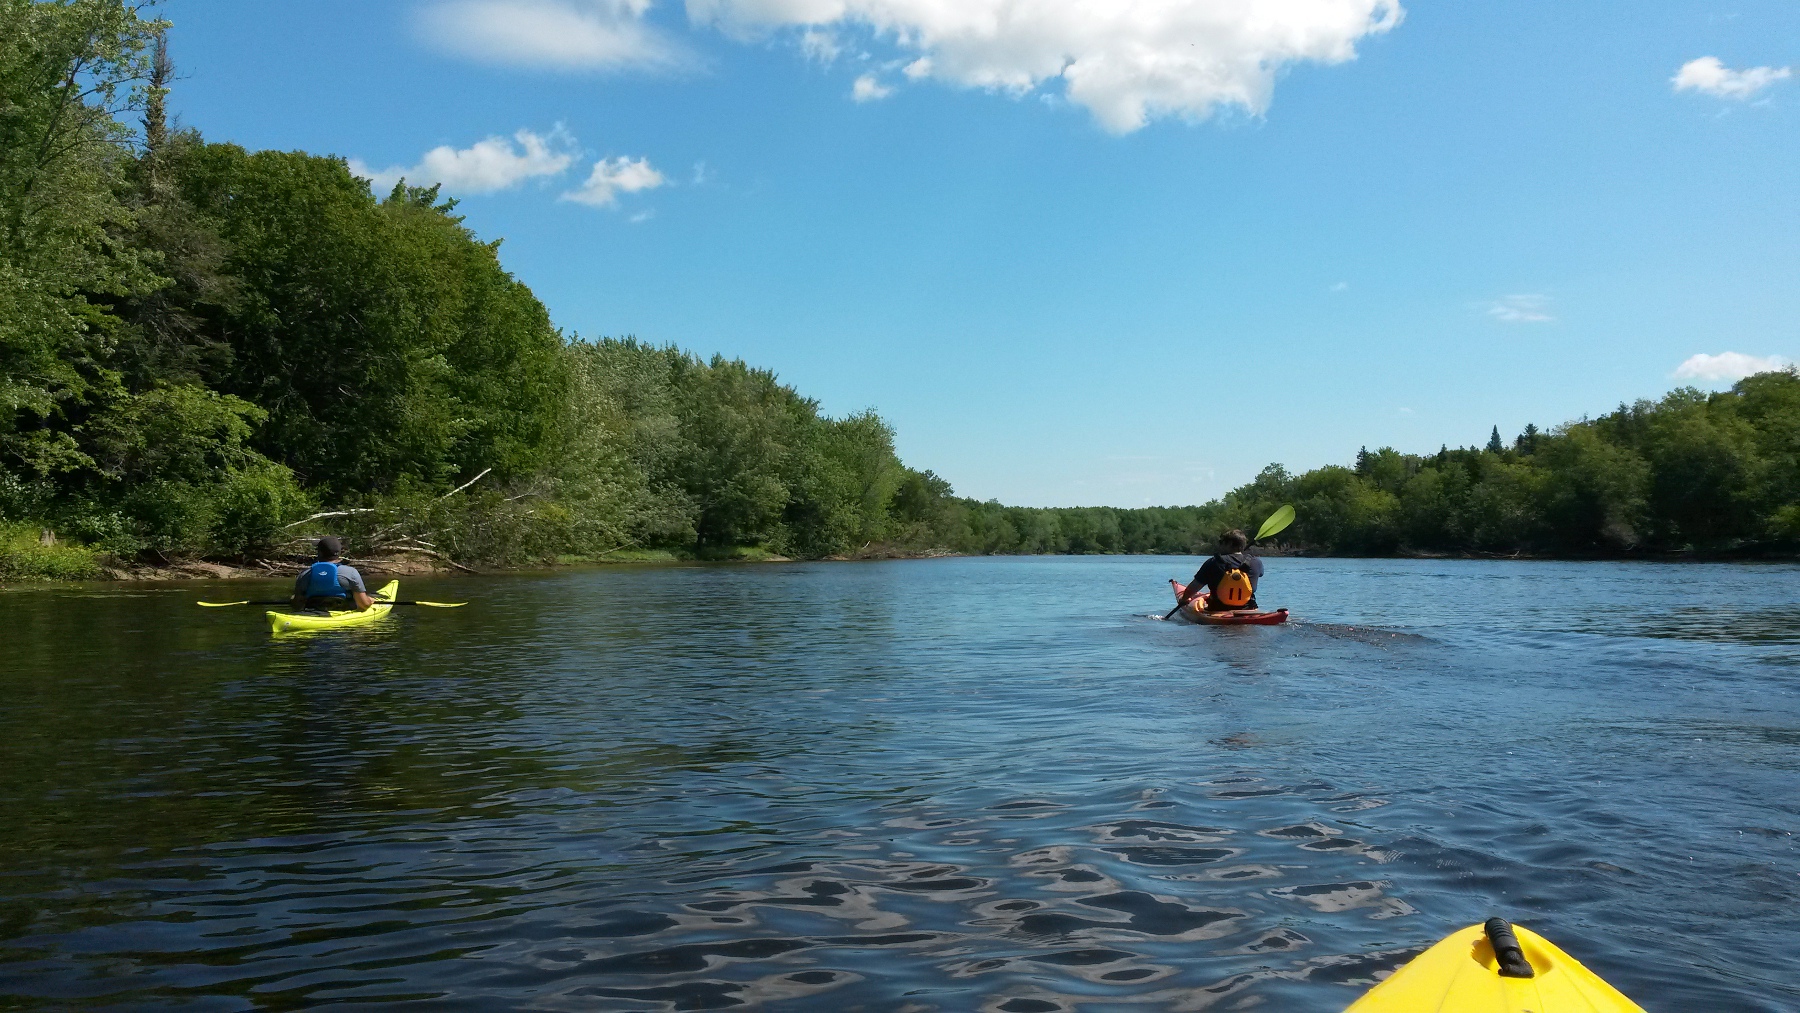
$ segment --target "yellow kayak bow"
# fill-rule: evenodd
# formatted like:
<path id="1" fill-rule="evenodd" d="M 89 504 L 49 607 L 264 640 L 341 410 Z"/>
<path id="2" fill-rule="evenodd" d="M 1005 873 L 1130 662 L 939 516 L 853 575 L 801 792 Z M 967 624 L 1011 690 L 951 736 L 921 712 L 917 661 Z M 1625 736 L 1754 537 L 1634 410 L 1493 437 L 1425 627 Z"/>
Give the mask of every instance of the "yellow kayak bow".
<path id="1" fill-rule="evenodd" d="M 1346 1009 L 1345 1013 L 1646 1013 L 1642 1008 L 1555 945 L 1527 929 L 1494 917 L 1483 925 L 1473 925 L 1453 933 L 1398 969 Z"/>

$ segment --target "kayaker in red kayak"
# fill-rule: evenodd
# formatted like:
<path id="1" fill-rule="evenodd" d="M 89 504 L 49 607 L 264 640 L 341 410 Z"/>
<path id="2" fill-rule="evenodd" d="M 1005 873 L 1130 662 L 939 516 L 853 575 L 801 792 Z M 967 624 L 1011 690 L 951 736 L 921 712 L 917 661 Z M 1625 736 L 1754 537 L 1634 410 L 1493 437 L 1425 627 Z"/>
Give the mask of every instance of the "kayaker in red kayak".
<path id="1" fill-rule="evenodd" d="M 341 543 L 336 537 L 326 536 L 316 542 L 317 561 L 297 577 L 292 602 L 296 610 L 367 611 L 374 602 L 360 574 L 356 569 L 341 562 Z"/>
<path id="2" fill-rule="evenodd" d="M 1233 529 L 1222 533 L 1217 542 L 1217 553 L 1205 561 L 1180 595 L 1179 602 L 1185 605 L 1204 590 L 1210 592 L 1206 597 L 1205 612 L 1256 610 L 1255 590 L 1263 573 L 1263 561 L 1245 552 L 1250 541 L 1242 530 Z"/>

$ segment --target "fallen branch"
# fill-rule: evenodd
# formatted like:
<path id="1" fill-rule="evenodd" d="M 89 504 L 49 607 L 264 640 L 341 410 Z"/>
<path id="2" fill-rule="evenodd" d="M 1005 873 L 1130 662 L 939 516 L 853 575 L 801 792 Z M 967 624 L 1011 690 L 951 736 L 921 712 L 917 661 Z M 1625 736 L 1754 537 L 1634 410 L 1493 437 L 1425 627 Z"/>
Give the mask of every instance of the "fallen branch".
<path id="1" fill-rule="evenodd" d="M 439 497 L 437 501 L 439 502 L 467 489 L 493 470 L 490 466 L 462 485 Z"/>
<path id="2" fill-rule="evenodd" d="M 375 512 L 375 508 L 354 508 L 345 510 L 320 512 L 303 519 L 283 526 L 283 530 L 296 527 L 316 520 L 346 517 L 362 513 Z"/>
<path id="3" fill-rule="evenodd" d="M 427 555 L 441 560 L 448 565 L 462 571 L 473 574 L 479 572 L 471 568 L 458 563 L 446 554 L 436 550 L 415 546 L 403 546 L 398 545 L 386 547 L 387 551 L 399 551 L 412 552 Z"/>
<path id="4" fill-rule="evenodd" d="M 378 542 L 384 538 L 399 531 L 404 527 L 407 522 L 405 518 L 375 531 L 368 536 L 368 540 L 372 542 Z M 416 537 L 410 534 L 403 534 L 399 537 L 405 538 Z"/>
<path id="5" fill-rule="evenodd" d="M 628 547 L 639 544 L 637 539 L 627 539 L 627 541 L 613 548 L 599 554 L 595 558 L 600 558 Z"/>
<path id="6" fill-rule="evenodd" d="M 380 542 L 371 542 L 369 548 L 373 551 L 382 551 L 415 547 L 437 550 L 438 545 L 409 535 L 400 539 Z"/>

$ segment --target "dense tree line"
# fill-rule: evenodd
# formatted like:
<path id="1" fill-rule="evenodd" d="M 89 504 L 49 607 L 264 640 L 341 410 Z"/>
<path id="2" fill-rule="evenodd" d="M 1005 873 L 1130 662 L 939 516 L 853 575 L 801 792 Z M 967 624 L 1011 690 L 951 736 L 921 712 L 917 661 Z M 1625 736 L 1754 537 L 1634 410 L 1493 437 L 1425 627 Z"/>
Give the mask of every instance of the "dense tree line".
<path id="1" fill-rule="evenodd" d="M 1276 466 L 1216 502 L 1194 507 L 1031 509 L 955 497 L 947 482 L 898 461 L 890 428 L 872 412 L 834 420 L 766 370 L 627 340 L 585 341 L 557 330 L 544 307 L 434 189 L 401 184 L 378 196 L 338 158 L 245 149 L 168 129 L 161 109 L 172 74 L 156 23 L 119 0 L 0 0 L 0 572 L 89 573 L 94 552 L 145 560 L 280 555 L 327 531 L 349 535 L 354 552 L 414 552 L 462 562 L 588 559 L 655 551 L 702 557 L 771 554 L 806 557 L 903 551 L 990 553 L 1194 552 L 1226 527 L 1251 528 L 1284 501 L 1300 512 L 1283 541 L 1320 553 L 1493 552 L 1593 553 L 1793 547 L 1800 535 L 1800 378 L 1764 373 L 1717 395 L 1688 390 L 1515 441 L 1415 457 L 1386 448 L 1295 477 Z"/>
<path id="2" fill-rule="evenodd" d="M 1327 554 L 1480 553 L 1597 556 L 1677 552 L 1790 554 L 1800 547 L 1800 376 L 1791 370 L 1756 374 L 1719 393 L 1680 388 L 1658 401 L 1638 401 L 1597 419 L 1573 422 L 1546 433 L 1532 425 L 1507 444 L 1495 429 L 1485 447 L 1443 448 L 1433 455 L 1404 454 L 1390 448 L 1360 452 L 1353 466 L 1326 466 L 1294 477 L 1273 464 L 1252 482 L 1205 506 L 1189 508 L 1031 510 L 964 501 L 946 506 L 944 532 L 954 548 L 972 552 L 1175 552 L 1203 550 L 1224 527 L 1252 529 L 1281 503 L 1294 503 L 1298 519 L 1279 539 L 1289 547 Z"/>

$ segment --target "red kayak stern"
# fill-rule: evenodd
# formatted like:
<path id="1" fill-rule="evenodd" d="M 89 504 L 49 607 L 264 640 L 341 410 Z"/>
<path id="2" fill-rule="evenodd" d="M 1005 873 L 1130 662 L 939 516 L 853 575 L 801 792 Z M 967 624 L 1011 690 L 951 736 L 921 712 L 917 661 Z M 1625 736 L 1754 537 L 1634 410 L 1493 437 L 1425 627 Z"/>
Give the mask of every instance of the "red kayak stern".
<path id="1" fill-rule="evenodd" d="M 1202 592 L 1181 608 L 1179 614 L 1192 622 L 1208 625 L 1273 625 L 1287 622 L 1288 610 L 1284 608 L 1273 611 L 1239 610 L 1215 611 L 1211 612 L 1205 611 L 1207 592 Z M 1178 601 L 1185 591 L 1186 585 L 1171 579 L 1170 583 Z"/>

